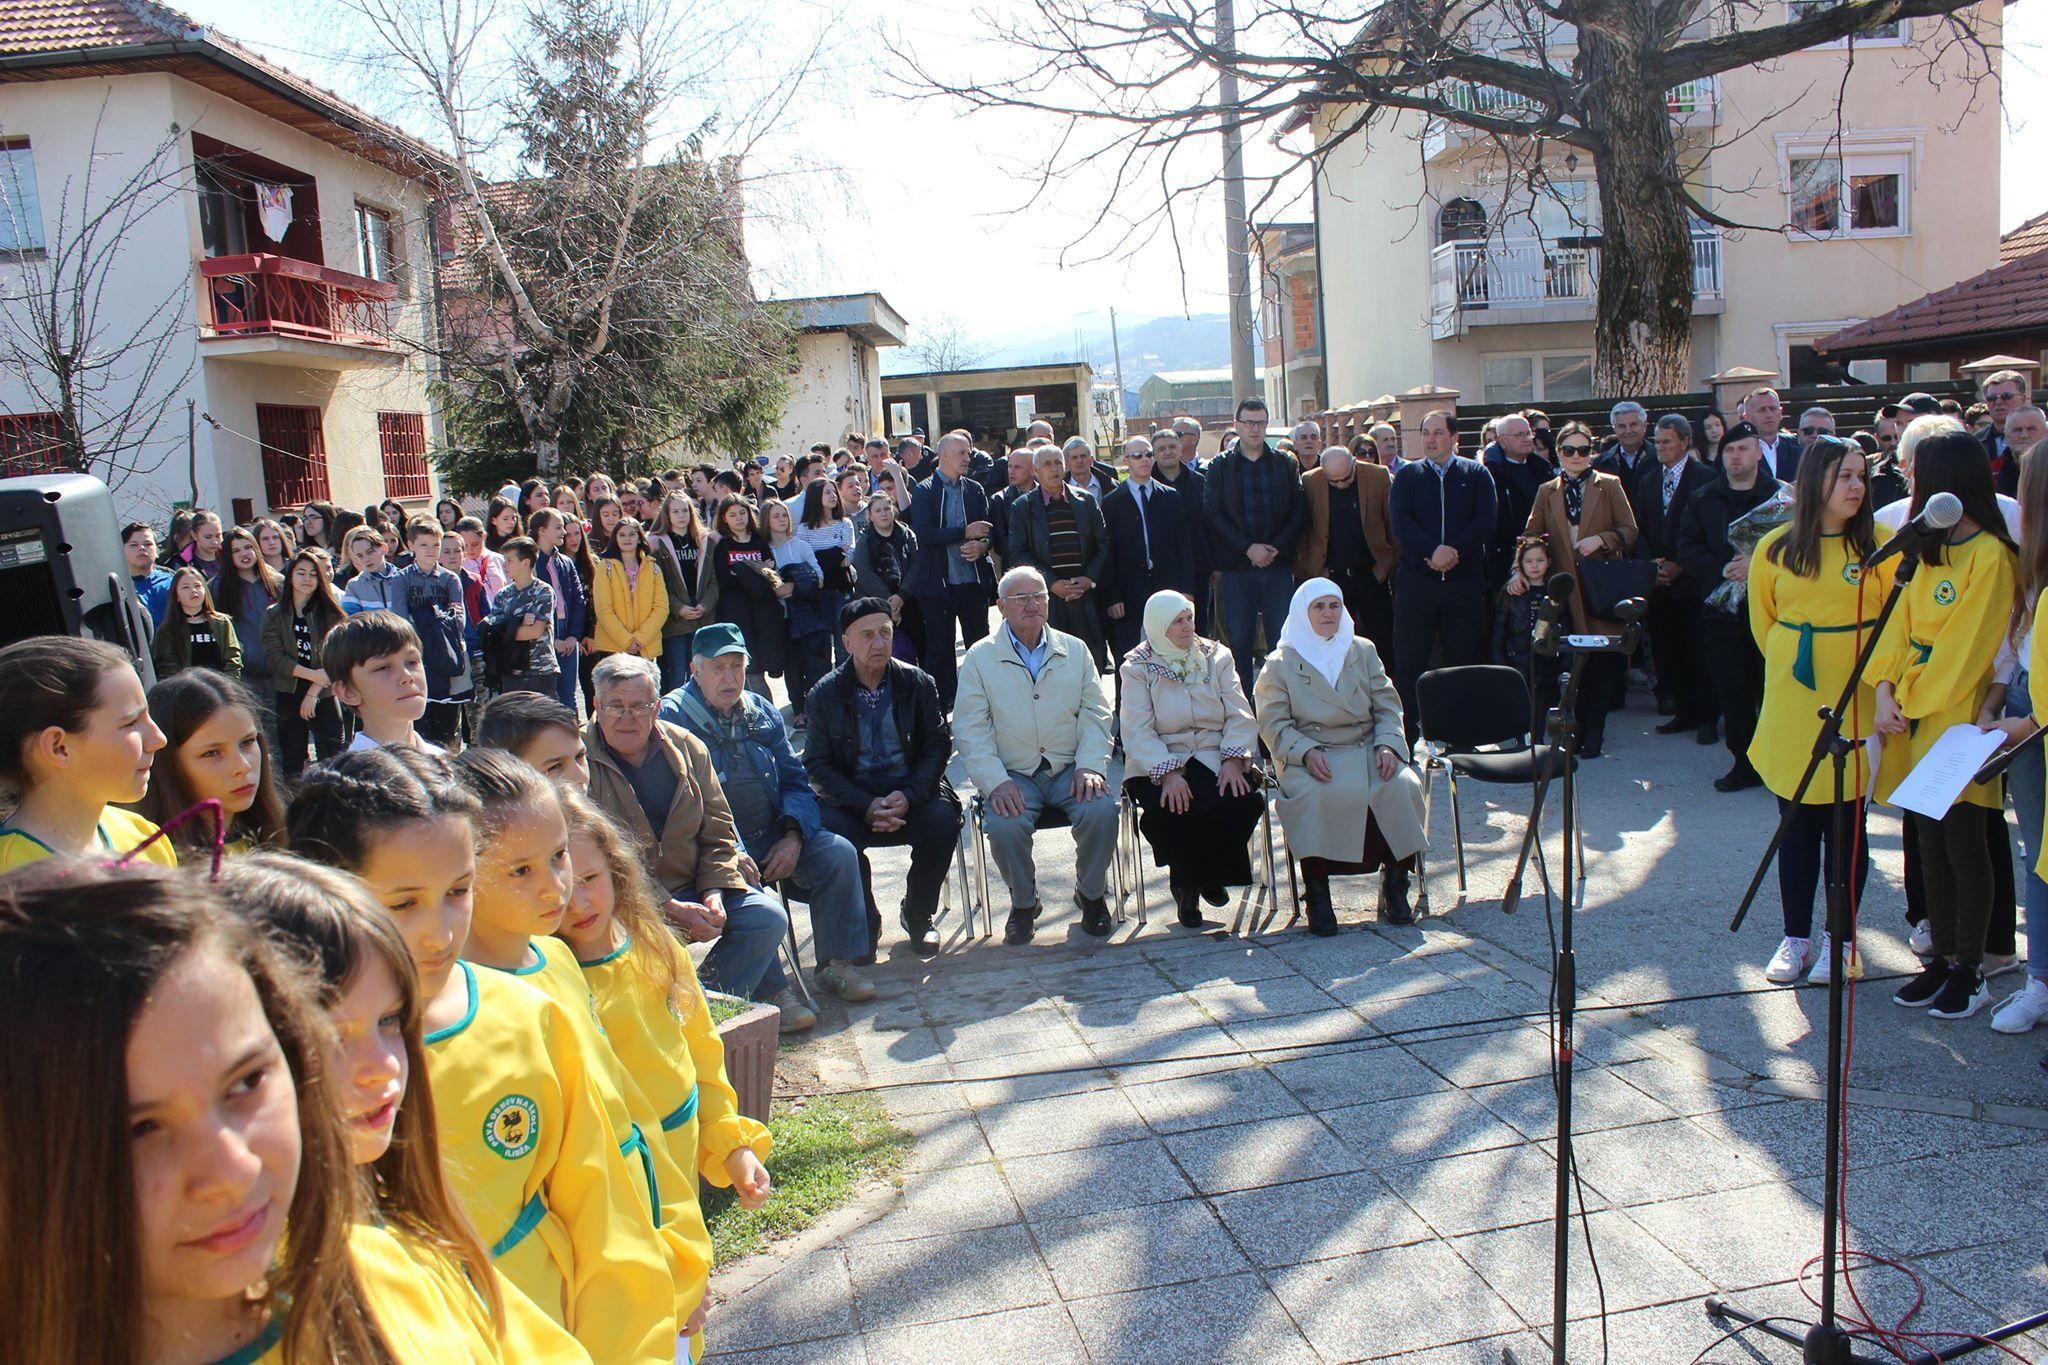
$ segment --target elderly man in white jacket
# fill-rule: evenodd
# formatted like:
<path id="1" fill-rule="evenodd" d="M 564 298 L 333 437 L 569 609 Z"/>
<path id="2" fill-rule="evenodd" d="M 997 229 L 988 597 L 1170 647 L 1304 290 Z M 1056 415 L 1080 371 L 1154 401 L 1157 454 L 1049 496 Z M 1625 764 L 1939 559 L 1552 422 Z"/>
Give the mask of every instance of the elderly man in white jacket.
<path id="1" fill-rule="evenodd" d="M 998 586 L 1002 627 L 970 648 L 961 665 L 953 723 L 957 749 L 971 781 L 986 802 L 990 854 L 1011 893 L 1012 909 L 1004 931 L 1006 944 L 1029 943 L 1040 911 L 1031 844 L 1040 814 L 1047 806 L 1059 806 L 1069 819 L 1076 850 L 1076 901 L 1086 933 L 1102 937 L 1111 931 L 1105 884 L 1117 834 L 1117 810 L 1105 780 L 1111 749 L 1109 710 L 1087 644 L 1048 626 L 1049 590 L 1038 570 L 1021 566 L 1005 575 Z"/>

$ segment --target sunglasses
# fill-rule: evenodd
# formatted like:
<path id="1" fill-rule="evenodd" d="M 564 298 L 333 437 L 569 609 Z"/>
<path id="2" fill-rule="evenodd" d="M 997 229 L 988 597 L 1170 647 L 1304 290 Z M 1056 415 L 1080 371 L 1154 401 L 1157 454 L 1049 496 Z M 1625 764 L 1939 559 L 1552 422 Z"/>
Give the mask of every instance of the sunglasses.
<path id="1" fill-rule="evenodd" d="M 1802 426 L 1799 430 L 1802 435 L 1810 437 L 1821 434 L 1834 434 L 1828 429 L 1815 426 Z"/>
<path id="2" fill-rule="evenodd" d="M 1560 455 L 1586 456 L 1592 453 L 1593 447 L 1589 444 L 1561 444 L 1557 448 Z"/>

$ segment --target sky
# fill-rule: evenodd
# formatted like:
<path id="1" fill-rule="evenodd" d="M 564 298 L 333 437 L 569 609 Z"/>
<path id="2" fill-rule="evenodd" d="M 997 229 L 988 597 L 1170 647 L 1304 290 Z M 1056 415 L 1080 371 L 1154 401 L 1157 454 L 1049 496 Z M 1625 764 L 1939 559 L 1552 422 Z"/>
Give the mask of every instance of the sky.
<path id="1" fill-rule="evenodd" d="M 750 99 L 786 77 L 791 54 L 824 43 L 806 81 L 797 87 L 779 127 L 749 150 L 749 248 L 762 292 L 775 296 L 878 290 L 916 327 L 956 318 L 970 337 L 992 343 L 1089 327 L 1112 305 L 1129 318 L 1225 311 L 1226 305 L 1220 191 L 1174 211 L 1179 250 L 1163 238 L 1100 260 L 1106 243 L 1087 234 L 1110 191 L 1106 175 L 1073 175 L 1032 204 L 1033 175 L 1057 131 L 1045 117 L 903 97 L 908 73 L 891 48 L 948 72 L 996 69 L 985 12 L 1018 11 L 1029 0 L 762 0 L 763 21 L 749 43 L 692 92 L 703 107 Z M 432 128 L 412 123 L 339 24 L 311 30 L 302 22 L 312 0 L 184 0 L 185 11 L 315 80 L 431 136 Z M 2007 9 L 2000 229 L 2048 209 L 2048 0 L 2021 0 Z M 1119 205 L 1133 217 L 1157 217 L 1137 193 Z M 1256 142 L 1247 150 L 1255 173 L 1276 155 Z M 1268 217 L 1306 217 L 1297 205 L 1277 207 Z"/>

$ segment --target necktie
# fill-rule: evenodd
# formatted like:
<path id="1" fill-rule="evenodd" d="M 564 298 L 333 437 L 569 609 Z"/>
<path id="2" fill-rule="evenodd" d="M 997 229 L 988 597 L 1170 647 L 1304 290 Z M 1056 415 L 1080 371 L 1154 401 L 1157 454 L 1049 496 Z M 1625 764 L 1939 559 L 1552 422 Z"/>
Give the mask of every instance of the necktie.
<path id="1" fill-rule="evenodd" d="M 1152 568 L 1152 558 L 1150 553 L 1149 524 L 1147 513 L 1148 490 L 1141 485 L 1136 490 L 1138 508 L 1146 567 L 1149 572 Z"/>

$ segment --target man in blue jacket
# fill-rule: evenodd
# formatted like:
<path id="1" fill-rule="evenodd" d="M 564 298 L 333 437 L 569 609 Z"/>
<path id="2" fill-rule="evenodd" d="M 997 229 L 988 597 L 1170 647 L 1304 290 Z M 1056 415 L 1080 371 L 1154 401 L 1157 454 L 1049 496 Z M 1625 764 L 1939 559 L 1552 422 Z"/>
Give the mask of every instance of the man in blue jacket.
<path id="1" fill-rule="evenodd" d="M 1297 543 L 1308 518 L 1296 461 L 1268 445 L 1265 436 L 1269 415 L 1264 400 L 1249 396 L 1239 402 L 1235 415 L 1239 443 L 1210 462 L 1205 472 L 1205 519 L 1214 551 L 1213 566 L 1220 571 L 1218 598 L 1226 638 L 1248 697 L 1263 659 L 1256 649 L 1258 626 L 1263 618 L 1267 648 L 1276 647 L 1287 616 L 1294 587 L 1292 567 Z"/>
<path id="2" fill-rule="evenodd" d="M 1435 409 L 1424 418 L 1421 428 L 1425 459 L 1404 464 L 1392 481 L 1391 506 L 1392 527 L 1400 548 L 1394 580 L 1394 674 L 1411 742 L 1419 729 L 1414 696 L 1416 679 L 1431 667 L 1467 665 L 1478 662 L 1484 631 L 1485 554 L 1496 523 L 1497 497 L 1492 479 L 1481 462 L 1456 454 L 1456 417 L 1450 412 Z"/>
<path id="3" fill-rule="evenodd" d="M 940 438 L 935 471 L 914 486 L 910 510 L 911 523 L 920 551 L 910 573 L 909 594 L 920 600 L 925 624 L 923 664 L 936 683 L 947 712 L 952 710 L 957 688 L 957 661 L 954 648 L 955 628 L 968 647 L 988 634 L 988 610 L 995 597 L 995 579 L 990 561 L 993 527 L 985 488 L 968 476 L 972 439 L 963 431 L 952 431 Z"/>
<path id="4" fill-rule="evenodd" d="M 565 536 L 565 520 L 560 512 L 550 507 L 535 513 L 528 526 L 539 553 L 535 577 L 547 582 L 554 593 L 553 647 L 560 669 L 556 682 L 556 700 L 576 711 L 580 669 L 580 642 L 588 630 L 588 593 L 573 562 L 560 550 Z"/>

